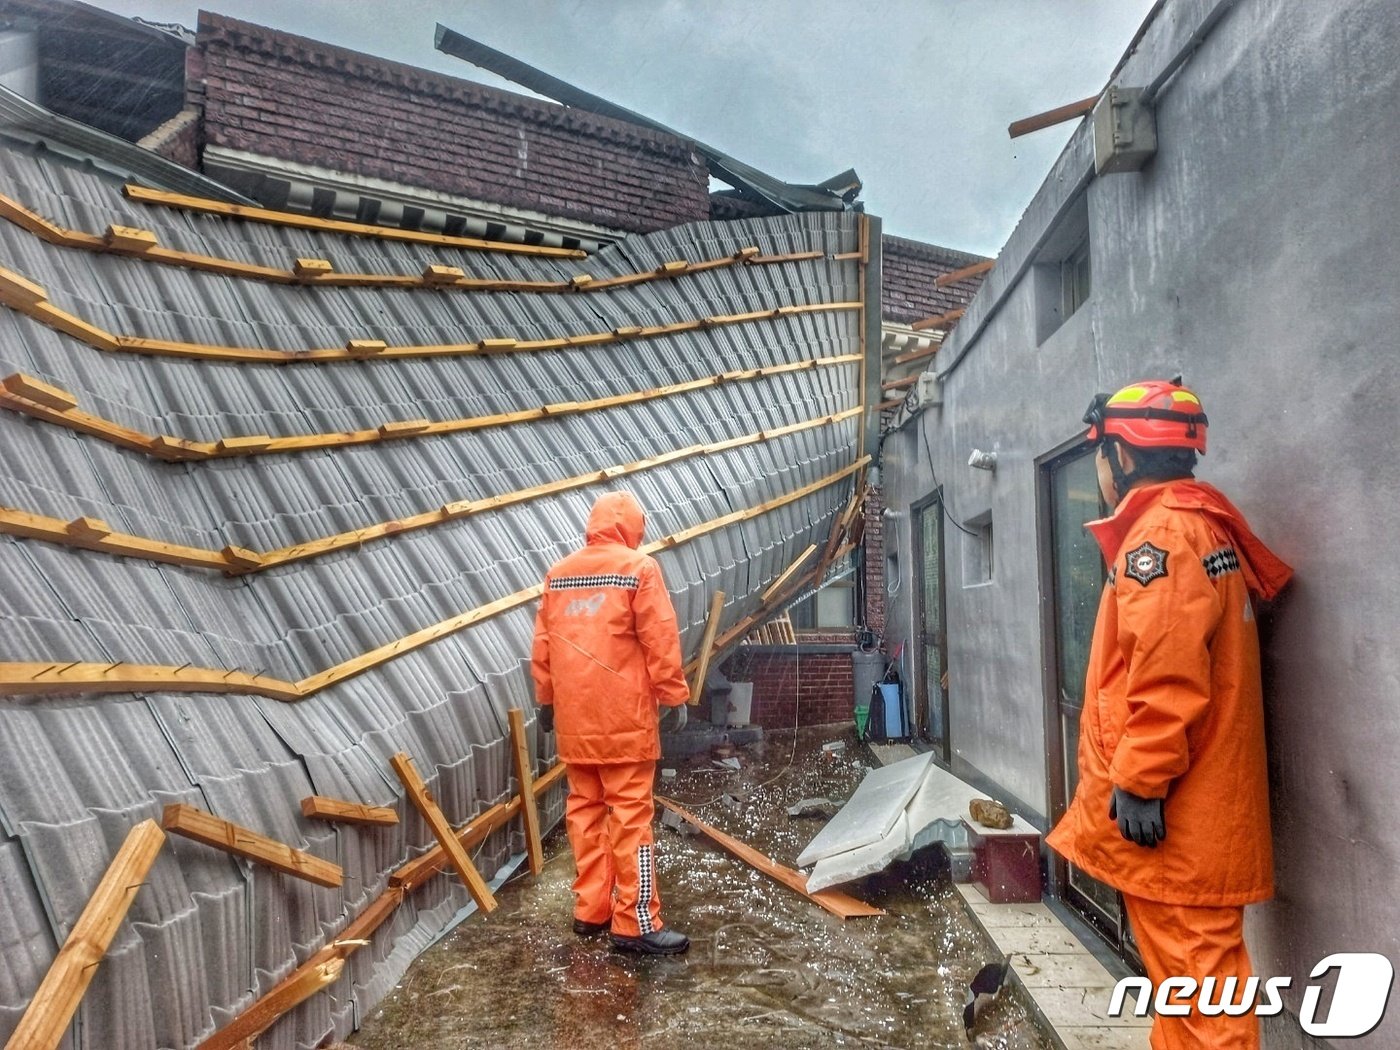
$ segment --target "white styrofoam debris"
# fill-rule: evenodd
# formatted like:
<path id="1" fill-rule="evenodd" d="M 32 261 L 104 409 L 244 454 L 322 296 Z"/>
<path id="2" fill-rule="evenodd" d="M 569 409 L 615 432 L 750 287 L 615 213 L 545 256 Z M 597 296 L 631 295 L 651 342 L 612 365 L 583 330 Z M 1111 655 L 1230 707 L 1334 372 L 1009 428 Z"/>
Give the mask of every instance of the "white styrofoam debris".
<path id="1" fill-rule="evenodd" d="M 806 867 L 820 860 L 876 842 L 888 834 L 921 784 L 932 761 L 932 753 L 926 753 L 873 771 L 864 778 L 846 805 L 830 822 L 823 827 L 797 858 L 798 867 Z"/>
<path id="2" fill-rule="evenodd" d="M 893 826 L 886 835 L 877 841 L 818 861 L 808 878 L 807 890 L 813 892 L 881 871 L 909 850 L 910 840 L 908 817 L 904 812 L 900 812 Z"/>
<path id="3" fill-rule="evenodd" d="M 953 850 L 967 850 L 969 843 L 969 830 L 964 820 L 969 799 L 976 796 L 975 789 L 946 770 L 929 762 L 924 765 L 918 785 L 890 828 L 877 838 L 853 848 L 818 859 L 808 880 L 808 891 L 816 891 L 878 872 L 897 860 L 907 860 L 918 850 L 941 840 Z M 853 798 L 831 823 L 835 823 L 846 815 L 861 793 L 859 788 Z M 889 770 L 913 760 L 906 760 Z"/>

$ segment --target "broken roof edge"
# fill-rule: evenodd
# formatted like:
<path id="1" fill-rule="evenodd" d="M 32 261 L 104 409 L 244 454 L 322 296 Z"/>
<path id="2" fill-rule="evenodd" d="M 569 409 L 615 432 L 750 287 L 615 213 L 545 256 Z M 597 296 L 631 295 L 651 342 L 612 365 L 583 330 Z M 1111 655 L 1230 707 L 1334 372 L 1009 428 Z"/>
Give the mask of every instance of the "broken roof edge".
<path id="1" fill-rule="evenodd" d="M 502 113 L 541 126 L 558 126 L 599 139 L 641 149 L 658 156 L 687 158 L 693 148 L 689 138 L 629 120 L 621 120 L 577 108 L 566 107 L 549 98 L 532 96 L 350 48 L 202 9 L 197 22 L 197 47 L 207 55 L 215 50 L 243 51 L 382 85 L 391 85 L 437 99 Z"/>
<path id="2" fill-rule="evenodd" d="M 121 178 L 143 182 L 156 188 L 238 204 L 257 204 L 253 200 L 212 179 L 184 167 L 150 150 L 52 111 L 5 87 L 0 85 L 0 132 L 18 140 L 45 146 L 80 160 L 87 160 Z"/>
<path id="3" fill-rule="evenodd" d="M 668 134 L 691 143 L 706 160 L 714 176 L 740 191 L 788 212 L 853 210 L 861 207 L 855 200 L 862 186 L 853 169 L 815 185 L 787 183 L 673 128 L 588 92 L 524 62 L 440 24 L 436 25 L 434 43 L 439 51 L 473 64 L 563 105 Z"/>

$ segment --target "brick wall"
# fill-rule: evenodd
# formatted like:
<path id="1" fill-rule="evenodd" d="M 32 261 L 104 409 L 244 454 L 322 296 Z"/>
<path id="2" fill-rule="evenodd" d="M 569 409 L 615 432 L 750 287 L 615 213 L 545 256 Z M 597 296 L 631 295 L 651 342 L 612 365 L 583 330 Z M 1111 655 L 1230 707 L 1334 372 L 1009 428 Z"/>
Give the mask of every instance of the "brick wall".
<path id="1" fill-rule="evenodd" d="M 633 231 L 649 231 L 710 217 L 707 165 L 683 139 L 643 127 L 343 49 L 207 12 L 200 13 L 197 38 L 203 81 L 190 85 L 190 99 L 203 98 L 205 143 L 231 149 Z"/>
<path id="2" fill-rule="evenodd" d="M 877 486 L 867 488 L 864 508 L 865 528 L 863 540 L 865 557 L 864 564 L 866 606 L 864 611 L 866 625 L 883 641 L 886 618 L 886 574 L 883 512 L 885 508 L 882 489 Z"/>
<path id="3" fill-rule="evenodd" d="M 201 125 L 199 112 L 193 108 L 185 110 L 150 133 L 139 144 L 163 157 L 194 171 L 200 171 L 200 147 Z"/>
<path id="4" fill-rule="evenodd" d="M 909 324 L 966 306 L 982 282 L 981 275 L 941 288 L 935 286 L 934 281 L 939 276 L 984 260 L 983 257 L 893 236 L 883 236 L 882 241 L 882 318 L 899 323 Z"/>
<path id="5" fill-rule="evenodd" d="M 767 729 L 792 728 L 795 720 L 803 726 L 849 721 L 853 718 L 854 689 L 852 660 L 850 651 L 798 653 L 789 648 L 784 650 L 753 647 L 740 649 L 726 660 L 720 669 L 732 681 L 754 683 L 751 721 Z"/>

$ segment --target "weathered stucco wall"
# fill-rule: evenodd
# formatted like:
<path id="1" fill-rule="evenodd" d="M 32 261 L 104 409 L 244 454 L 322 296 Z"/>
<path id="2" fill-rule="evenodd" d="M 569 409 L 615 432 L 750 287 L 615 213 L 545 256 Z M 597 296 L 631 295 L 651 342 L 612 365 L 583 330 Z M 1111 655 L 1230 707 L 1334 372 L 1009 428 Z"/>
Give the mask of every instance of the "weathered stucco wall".
<path id="1" fill-rule="evenodd" d="M 1291 975 L 1300 990 L 1314 964 L 1333 951 L 1374 951 L 1400 957 L 1400 834 L 1387 811 L 1400 790 L 1396 707 L 1400 684 L 1400 561 L 1392 552 L 1400 529 L 1400 467 L 1396 458 L 1400 259 L 1393 228 L 1400 206 L 1394 143 L 1400 139 L 1400 18 L 1385 0 L 1339 0 L 1322 6 L 1244 0 L 1229 6 L 1195 55 L 1163 86 L 1158 105 L 1159 152 L 1143 172 L 1093 178 L 1089 128 L 1076 132 L 936 366 L 946 376 L 944 408 L 928 410 L 884 443 L 884 473 L 903 579 L 890 603 L 887 642 L 909 637 L 914 590 L 909 506 L 932 490 L 929 455 L 953 516 L 961 523 L 992 511 L 996 563 L 991 584 L 964 587 L 962 562 L 969 538 L 946 528 L 953 756 L 1042 814 L 1047 809 L 1036 461 L 1076 438 L 1091 393 L 1178 371 L 1203 395 L 1211 422 L 1211 447 L 1198 475 L 1226 490 L 1299 575 L 1268 626 L 1266 670 L 1278 899 L 1250 912 L 1249 941 L 1260 974 Z M 1036 272 L 1028 267 L 1085 184 L 1094 283 L 1091 299 L 1058 330 L 1037 346 Z M 1130 88 L 1150 84 L 1216 4 L 1169 1 L 1115 82 Z M 1354 1046 L 1395 1046 L 1400 1021 L 1390 1020 Z M 998 451 L 996 477 L 965 465 L 973 447 Z"/>

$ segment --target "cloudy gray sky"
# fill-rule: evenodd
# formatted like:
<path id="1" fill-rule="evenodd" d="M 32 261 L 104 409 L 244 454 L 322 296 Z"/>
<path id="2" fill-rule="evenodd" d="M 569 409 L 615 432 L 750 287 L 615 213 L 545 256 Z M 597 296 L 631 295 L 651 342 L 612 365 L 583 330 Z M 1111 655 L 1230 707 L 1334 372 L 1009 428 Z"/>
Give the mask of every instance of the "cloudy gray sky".
<path id="1" fill-rule="evenodd" d="M 1151 5 L 1150 0 L 702 0 L 298 0 L 92 0 L 98 7 L 193 26 L 200 7 L 415 65 L 502 86 L 504 81 L 433 50 L 434 24 L 439 21 L 603 97 L 656 119 L 788 181 L 814 183 L 853 166 L 864 180 L 867 208 L 885 219 L 888 232 L 992 256 L 1000 248 L 1070 134 L 1070 124 L 1011 141 L 1005 128 L 1012 121 L 1098 92 Z"/>

